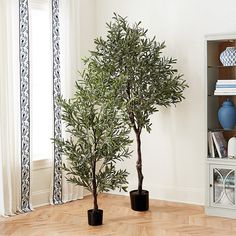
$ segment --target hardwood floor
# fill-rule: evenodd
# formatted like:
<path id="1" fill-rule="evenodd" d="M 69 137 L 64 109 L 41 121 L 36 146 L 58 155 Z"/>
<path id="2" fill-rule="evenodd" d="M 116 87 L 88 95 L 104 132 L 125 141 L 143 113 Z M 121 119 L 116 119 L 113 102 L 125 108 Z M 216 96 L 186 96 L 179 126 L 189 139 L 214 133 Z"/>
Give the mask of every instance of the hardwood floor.
<path id="1" fill-rule="evenodd" d="M 93 227 L 87 225 L 87 209 L 91 208 L 92 204 L 92 199 L 90 196 L 78 201 L 71 202 L 63 205 L 55 206 L 47 206 L 38 208 L 33 212 L 8 218 L 0 218 L 0 235 L 8 236 L 52 236 L 56 235 L 81 236 L 93 235 L 100 236 L 192 236 L 236 236 L 236 220 L 216 217 L 205 216 L 203 207 L 194 205 L 185 204 L 154 200 L 150 200 L 150 211 L 146 212 L 136 212 L 131 210 L 128 197 L 106 194 L 102 194 L 99 198 L 99 208 L 104 209 L 104 225 Z"/>

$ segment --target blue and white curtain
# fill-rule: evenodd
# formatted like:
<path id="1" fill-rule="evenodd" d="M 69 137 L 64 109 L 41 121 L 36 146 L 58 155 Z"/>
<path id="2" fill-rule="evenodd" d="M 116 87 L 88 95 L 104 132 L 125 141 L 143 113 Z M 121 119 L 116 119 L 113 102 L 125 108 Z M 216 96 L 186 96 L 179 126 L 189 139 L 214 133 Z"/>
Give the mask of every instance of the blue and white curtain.
<path id="1" fill-rule="evenodd" d="M 19 48 L 20 56 L 19 54 L 20 66 L 20 101 L 21 123 L 21 210 L 24 212 L 30 211 L 30 104 L 29 73 L 30 75 L 29 68 L 30 68 L 29 61 L 29 21 L 28 0 L 20 0 L 19 5 L 19 39 L 20 40 L 19 44 L 20 50 Z"/>
<path id="2" fill-rule="evenodd" d="M 26 212 L 31 210 L 30 203 L 30 174 L 31 170 L 30 165 L 31 161 L 30 148 L 30 80 L 30 65 L 29 42 L 29 17 L 28 0 L 19 0 L 19 40 L 20 38 L 19 44 L 20 48 L 19 52 L 20 66 L 20 100 L 21 122 L 21 211 Z M 54 120 L 54 138 L 61 138 L 61 110 L 56 101 L 61 94 L 60 67 L 60 47 L 59 40 L 60 42 L 59 25 L 59 0 L 52 0 L 52 31 L 53 53 L 53 98 Z M 54 157 L 53 164 L 54 162 L 53 185 L 53 203 L 58 204 L 62 203 L 62 159 L 61 155 L 58 151 L 57 145 L 54 145 Z"/>
<path id="3" fill-rule="evenodd" d="M 31 78 L 30 67 L 31 60 L 30 43 L 30 35 L 31 33 L 29 25 L 31 21 L 29 13 L 31 0 L 1 0 L 0 5 L 0 113 L 0 215 L 13 215 L 18 212 L 27 212 L 32 210 L 32 185 L 33 187 L 32 179 L 35 173 L 32 167 L 31 163 L 35 163 L 32 159 L 31 138 L 32 134 L 31 129 L 33 120 L 30 115 L 33 108 L 31 100 L 32 90 L 30 91 Z M 51 4 L 52 48 L 53 76 L 48 79 L 52 80 L 53 86 L 52 92 L 54 120 L 54 137 L 58 137 L 65 136 L 62 126 L 61 117 L 61 111 L 56 102 L 58 96 L 62 95 L 66 98 L 73 96 L 74 83 L 78 75 L 77 71 L 80 66 L 80 62 L 78 42 L 78 26 L 81 20 L 78 16 L 79 8 L 79 0 L 36 0 L 39 1 L 46 1 Z M 48 177 L 52 184 L 50 190 L 51 194 L 46 201 L 36 204 L 45 204 L 49 203 L 56 204 L 81 198 L 83 197 L 83 189 L 66 182 L 65 175 L 61 168 L 63 162 L 66 162 L 58 151 L 57 146 L 54 146 L 54 150 L 52 158 L 52 175 Z"/>

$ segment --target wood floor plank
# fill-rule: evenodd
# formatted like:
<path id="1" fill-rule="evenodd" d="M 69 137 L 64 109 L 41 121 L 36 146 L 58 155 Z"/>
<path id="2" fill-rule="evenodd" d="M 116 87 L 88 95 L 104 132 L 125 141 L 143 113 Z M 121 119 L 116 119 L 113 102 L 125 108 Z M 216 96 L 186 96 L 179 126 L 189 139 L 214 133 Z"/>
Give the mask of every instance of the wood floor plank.
<path id="1" fill-rule="evenodd" d="M 29 213 L 12 217 L 0 219 L 0 236 L 55 236 L 59 235 L 78 236 L 160 236 L 236 236 L 236 220 L 217 217 L 205 216 L 203 207 L 194 205 L 155 200 L 150 200 L 150 210 L 146 212 L 136 212 L 130 209 L 129 197 L 108 194 L 102 194 L 99 198 L 99 207 L 104 210 L 104 225 L 93 227 L 87 225 L 87 210 L 92 207 L 92 200 L 91 196 L 86 197 L 82 200 L 72 202 L 62 205 L 41 207 Z"/>

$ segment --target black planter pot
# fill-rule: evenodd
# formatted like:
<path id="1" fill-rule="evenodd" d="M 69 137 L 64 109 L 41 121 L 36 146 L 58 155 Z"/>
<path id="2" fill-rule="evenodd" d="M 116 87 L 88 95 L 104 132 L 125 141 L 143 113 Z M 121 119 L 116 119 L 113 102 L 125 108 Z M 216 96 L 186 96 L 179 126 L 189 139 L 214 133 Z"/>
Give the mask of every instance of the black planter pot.
<path id="1" fill-rule="evenodd" d="M 103 221 L 103 210 L 99 209 L 97 210 L 92 209 L 88 210 L 88 224 L 92 226 L 95 226 L 102 225 Z"/>
<path id="2" fill-rule="evenodd" d="M 147 211 L 149 208 L 149 192 L 146 190 L 142 190 L 141 194 L 137 191 L 139 190 L 133 190 L 129 192 L 131 193 L 130 194 L 131 208 L 136 211 Z"/>

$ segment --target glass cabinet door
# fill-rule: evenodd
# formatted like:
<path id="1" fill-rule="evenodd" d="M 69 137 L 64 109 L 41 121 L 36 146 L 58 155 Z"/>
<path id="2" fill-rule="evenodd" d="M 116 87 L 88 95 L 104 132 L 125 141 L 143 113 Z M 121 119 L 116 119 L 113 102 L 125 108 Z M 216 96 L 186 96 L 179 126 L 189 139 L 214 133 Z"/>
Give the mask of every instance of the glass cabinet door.
<path id="1" fill-rule="evenodd" d="M 211 179 L 210 183 L 211 191 L 211 202 L 215 207 L 215 205 L 229 207 L 234 207 L 235 205 L 235 169 L 233 168 L 225 168 L 217 167 L 216 165 L 211 167 Z"/>

